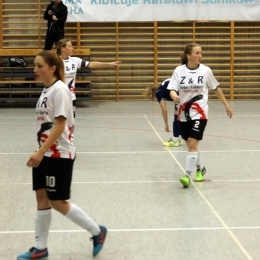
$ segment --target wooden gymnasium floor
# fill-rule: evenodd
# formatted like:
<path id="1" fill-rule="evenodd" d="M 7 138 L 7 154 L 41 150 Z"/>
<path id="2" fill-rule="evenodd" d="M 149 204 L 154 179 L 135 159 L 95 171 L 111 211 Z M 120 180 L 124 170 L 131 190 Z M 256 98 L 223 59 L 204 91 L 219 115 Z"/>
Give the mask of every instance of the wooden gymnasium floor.
<path id="1" fill-rule="evenodd" d="M 183 189 L 179 181 L 184 173 L 186 154 L 186 147 L 164 148 L 161 143 L 172 136 L 164 131 L 164 125 L 158 102 L 149 101 L 133 102 L 89 102 L 77 110 L 75 141 L 77 151 L 72 188 L 72 201 L 84 209 L 95 221 L 108 227 L 109 231 L 104 248 L 97 259 L 106 260 L 229 260 L 260 259 L 260 179 L 259 175 L 260 143 L 259 131 L 260 127 L 260 101 L 240 101 L 230 102 L 235 116 L 231 119 L 226 116 L 223 105 L 218 101 L 210 101 L 210 116 L 203 140 L 200 144 L 202 160 L 207 169 L 206 182 L 194 183 L 187 189 Z M 34 108 L 2 108 L 0 116 L 0 173 L 0 260 L 16 259 L 16 255 L 26 251 L 34 245 L 34 218 L 36 210 L 35 196 L 31 189 L 31 171 L 26 165 L 27 160 L 36 147 L 36 124 Z M 58 213 L 54 211 L 48 246 L 50 255 L 49 259 L 76 260 L 91 259 L 92 244 L 89 240 L 90 235 Z M 169 121 L 172 122 L 174 106 L 168 101 Z"/>

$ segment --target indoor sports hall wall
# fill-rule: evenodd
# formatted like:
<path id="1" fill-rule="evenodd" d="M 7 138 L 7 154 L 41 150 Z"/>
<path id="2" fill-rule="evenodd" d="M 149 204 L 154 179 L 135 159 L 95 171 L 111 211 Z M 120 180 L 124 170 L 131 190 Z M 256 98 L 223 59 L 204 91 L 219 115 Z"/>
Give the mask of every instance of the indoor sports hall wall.
<path id="1" fill-rule="evenodd" d="M 66 22 L 66 37 L 71 38 L 76 48 L 89 48 L 91 53 L 90 61 L 110 61 L 119 60 L 123 62 L 118 71 L 107 69 L 92 70 L 91 80 L 92 84 L 92 100 L 109 100 L 144 99 L 143 92 L 146 86 L 158 85 L 172 74 L 174 67 L 180 64 L 180 55 L 186 43 L 195 42 L 201 44 L 203 49 L 203 63 L 211 67 L 216 77 L 220 83 L 227 99 L 260 99 L 260 82 L 260 62 L 259 58 L 260 50 L 260 22 L 208 21 L 172 21 L 168 22 L 76 22 Z M 0 42 L 0 49 L 33 48 L 43 48 L 46 29 L 46 23 L 43 18 L 43 14 L 47 5 L 50 1 L 14 0 L 3 0 L 0 4 L 0 11 L 2 15 L 0 22 L 0 34 L 3 38 Z M 210 98 L 214 98 L 213 92 Z"/>

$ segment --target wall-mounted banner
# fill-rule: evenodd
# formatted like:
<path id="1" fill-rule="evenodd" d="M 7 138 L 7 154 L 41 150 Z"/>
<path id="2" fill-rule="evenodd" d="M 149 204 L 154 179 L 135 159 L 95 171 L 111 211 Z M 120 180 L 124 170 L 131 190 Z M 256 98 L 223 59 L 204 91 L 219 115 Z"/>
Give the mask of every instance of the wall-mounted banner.
<path id="1" fill-rule="evenodd" d="M 140 21 L 196 21 L 200 20 L 231 21 L 260 21 L 260 0 L 63 0 L 63 2 L 68 8 L 68 21 L 75 22 L 91 22 Z"/>

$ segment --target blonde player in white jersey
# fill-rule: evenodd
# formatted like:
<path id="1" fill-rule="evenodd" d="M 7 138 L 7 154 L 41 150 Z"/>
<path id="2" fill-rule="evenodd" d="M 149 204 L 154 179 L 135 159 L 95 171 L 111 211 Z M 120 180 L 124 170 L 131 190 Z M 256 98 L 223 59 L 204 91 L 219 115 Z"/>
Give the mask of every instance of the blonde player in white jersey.
<path id="1" fill-rule="evenodd" d="M 191 174 L 196 165 L 197 168 L 195 181 L 202 181 L 207 169 L 202 165 L 198 148 L 199 141 L 202 140 L 208 117 L 208 88 L 212 89 L 225 107 L 227 115 L 231 118 L 233 113 L 220 88 L 219 83 L 215 78 L 210 68 L 200 63 L 202 58 L 202 50 L 200 45 L 193 43 L 186 46 L 182 55 L 181 58 L 182 65 L 175 68 L 170 81 L 168 85 L 168 89 L 171 90 L 170 95 L 175 103 L 180 103 L 179 110 L 179 116 L 181 133 L 182 137 L 186 142 L 188 149 L 188 154 L 186 162 L 186 175 L 182 178 L 180 180 L 184 188 L 189 187 Z"/>
<path id="2" fill-rule="evenodd" d="M 107 231 L 106 227 L 97 225 L 83 210 L 71 202 L 67 202 L 70 198 L 70 190 L 73 168 L 75 157 L 75 147 L 72 141 L 72 136 L 74 125 L 73 111 L 71 94 L 67 86 L 64 82 L 64 67 L 63 62 L 58 55 L 50 51 L 43 51 L 36 56 L 34 71 L 37 79 L 43 82 L 45 86 L 37 103 L 36 110 L 38 126 L 37 133 L 37 137 L 38 147 L 36 152 L 32 154 L 27 162 L 27 167 L 32 167 L 33 185 L 33 189 L 36 193 L 37 209 L 35 220 L 35 246 L 31 248 L 28 252 L 18 255 L 16 259 L 44 259 L 48 257 L 47 241 L 51 222 L 53 208 L 78 225 L 92 234 L 93 244 L 94 245 L 92 254 L 95 256 L 99 253 L 103 246 Z"/>
<path id="3" fill-rule="evenodd" d="M 119 61 L 111 62 L 99 62 L 95 61 L 93 62 L 85 61 L 80 58 L 76 57 L 71 57 L 73 54 L 73 47 L 72 43 L 70 39 L 61 39 L 57 44 L 57 54 L 63 59 L 65 71 L 65 82 L 68 86 L 71 92 L 72 96 L 73 105 L 74 111 L 74 119 L 76 115 L 76 101 L 75 88 L 75 84 L 77 69 L 80 68 L 90 68 L 88 69 L 97 68 L 107 68 L 109 67 L 114 68 L 118 68 L 120 63 Z"/>

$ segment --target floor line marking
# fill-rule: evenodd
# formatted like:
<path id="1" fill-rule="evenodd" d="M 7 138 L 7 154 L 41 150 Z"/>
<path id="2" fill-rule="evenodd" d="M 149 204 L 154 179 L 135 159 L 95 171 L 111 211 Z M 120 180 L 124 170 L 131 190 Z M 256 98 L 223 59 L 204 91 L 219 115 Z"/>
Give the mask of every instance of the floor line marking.
<path id="1" fill-rule="evenodd" d="M 169 180 L 166 180 L 162 181 L 117 181 L 91 182 L 92 181 L 84 182 L 72 182 L 72 184 L 140 184 L 159 183 L 179 183 L 179 181 Z M 260 182 L 260 179 L 248 179 L 244 180 L 210 180 L 210 182 L 249 182 Z M 13 183 L 15 182 L 8 183 L 0 182 L 0 186 L 3 185 L 31 185 L 33 184 L 29 182 L 27 183 Z"/>
<path id="2" fill-rule="evenodd" d="M 151 127 L 154 131 L 158 138 L 161 140 L 162 144 L 163 144 L 164 141 L 163 140 L 159 134 L 149 120 L 146 116 L 145 114 L 144 116 Z M 184 170 L 179 162 L 172 153 L 171 153 L 169 148 L 167 146 L 166 150 L 167 148 L 168 152 L 170 152 L 171 155 L 174 160 L 179 167 Z"/>
<path id="3" fill-rule="evenodd" d="M 119 118 L 124 117 L 122 118 L 129 117 L 138 117 L 143 118 L 143 114 L 138 115 L 137 113 L 133 115 L 129 115 L 129 113 L 125 113 L 127 114 L 117 115 L 108 115 L 102 114 L 104 115 L 86 116 L 77 116 L 78 119 L 82 119 L 97 118 L 111 118 L 116 117 L 114 118 Z M 18 118 L 27 119 L 35 119 L 35 117 L 33 116 L 21 116 L 23 117 L 17 116 L 4 116 L 6 117 L 1 116 L 0 119 L 20 119 Z M 251 114 L 237 114 L 233 116 L 236 117 L 259 117 L 260 115 L 258 114 L 253 115 Z M 152 114 L 147 113 L 145 114 L 149 114 L 149 117 L 161 117 L 161 113 L 157 113 L 159 115 L 156 115 L 156 113 L 151 113 Z M 220 114 L 211 114 L 211 117 L 226 117 L 226 115 Z"/>
<path id="4" fill-rule="evenodd" d="M 209 207 L 216 217 L 220 222 L 226 230 L 237 245 L 243 253 L 248 260 L 253 260 L 253 259 L 249 254 L 244 247 L 225 222 L 218 213 L 213 206 L 200 190 L 198 188 L 192 180 L 191 178 L 191 183 L 192 185 L 196 190 L 204 201 Z M 174 160 L 179 166 L 180 168 L 183 172 L 185 175 L 185 171 L 184 168 L 183 168 L 175 157 L 170 149 L 168 149 L 169 152 Z M 147 121 L 155 132 L 156 134 L 163 143 L 163 141 L 162 139 L 147 117 L 144 115 Z"/>
<path id="5" fill-rule="evenodd" d="M 87 182 L 72 182 L 72 184 L 127 184 L 150 183 L 176 183 L 179 181 L 113 181 L 93 182 L 89 181 Z M 0 185 L 8 185 L 6 184 L 13 185 L 32 185 L 32 183 L 28 183 L 30 182 L 26 183 L 0 183 Z"/>
<path id="6" fill-rule="evenodd" d="M 168 153 L 171 148 L 165 147 L 165 151 L 159 150 L 161 151 L 109 151 L 99 152 L 101 151 L 95 152 L 75 152 L 80 155 L 89 154 L 132 154 L 159 153 Z M 234 150 L 216 151 L 218 150 L 212 151 L 204 151 L 200 150 L 200 153 L 227 153 L 234 152 L 232 153 L 249 152 L 260 152 L 260 150 Z M 20 153 L 16 152 L 0 152 L 0 155 L 30 155 L 33 153 L 31 152 L 24 152 Z M 176 150 L 179 148 L 172 148 L 175 150 L 170 150 L 171 152 L 178 153 L 187 153 L 187 151 L 180 150 Z"/>
<path id="7" fill-rule="evenodd" d="M 213 231 L 224 230 L 226 231 L 225 227 L 196 227 L 194 228 L 162 228 L 136 229 L 108 229 L 109 232 L 153 232 L 172 231 Z M 85 230 L 50 230 L 50 233 L 83 233 L 88 232 Z M 22 231 L 10 231 L 6 230 L 8 231 L 0 231 L 0 234 L 24 234 L 35 233 L 35 231 L 34 230 Z M 255 230 L 260 229 L 260 226 L 251 226 L 247 227 L 228 227 L 232 230 L 250 230 L 248 229 Z"/>

